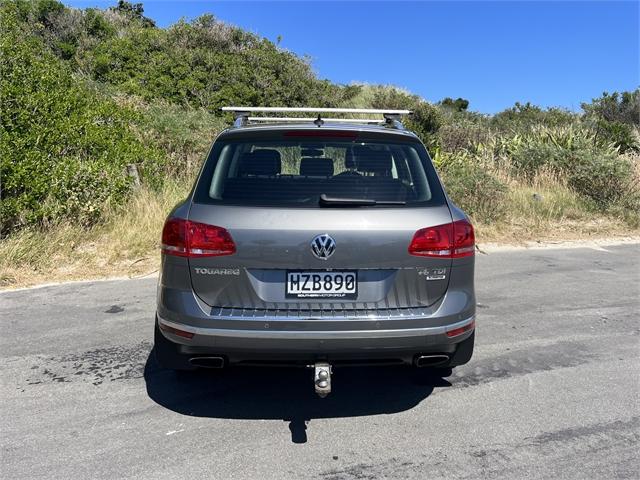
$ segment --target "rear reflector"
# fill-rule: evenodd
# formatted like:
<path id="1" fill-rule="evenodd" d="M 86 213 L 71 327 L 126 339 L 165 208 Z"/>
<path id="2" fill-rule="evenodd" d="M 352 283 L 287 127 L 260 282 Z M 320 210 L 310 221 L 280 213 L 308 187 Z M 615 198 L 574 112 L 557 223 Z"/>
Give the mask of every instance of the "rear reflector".
<path id="1" fill-rule="evenodd" d="M 228 231 L 221 227 L 206 224 L 177 218 L 170 218 L 165 223 L 162 234 L 162 250 L 164 254 L 186 257 L 205 257 L 230 255 L 236 252 L 235 244 Z"/>
<path id="2" fill-rule="evenodd" d="M 475 245 L 474 229 L 470 222 L 466 220 L 460 220 L 455 222 L 421 229 L 416 232 L 409 246 L 408 250 L 411 255 L 445 258 L 460 258 L 474 255 Z"/>
<path id="3" fill-rule="evenodd" d="M 192 339 L 194 335 L 194 333 L 181 330 L 165 325 L 159 322 L 158 321 L 160 329 L 168 333 L 181 337 L 188 339 Z"/>
<path id="4" fill-rule="evenodd" d="M 446 332 L 447 337 L 453 337 L 458 336 L 462 334 L 475 328 L 475 320 L 472 321 L 472 322 L 467 325 Z"/>

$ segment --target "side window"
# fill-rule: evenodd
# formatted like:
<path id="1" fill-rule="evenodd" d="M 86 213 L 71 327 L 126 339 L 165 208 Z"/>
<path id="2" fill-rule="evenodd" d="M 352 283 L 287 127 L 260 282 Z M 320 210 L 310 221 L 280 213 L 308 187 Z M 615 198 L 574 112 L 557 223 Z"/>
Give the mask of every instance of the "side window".
<path id="1" fill-rule="evenodd" d="M 218 160 L 218 166 L 213 174 L 209 189 L 209 196 L 213 199 L 220 200 L 227 174 L 237 161 L 236 159 L 237 155 L 237 149 L 232 144 L 228 144 L 223 147 Z"/>
<path id="2" fill-rule="evenodd" d="M 398 170 L 397 166 L 398 160 L 396 156 L 393 156 L 392 159 L 392 167 L 391 174 L 392 178 L 397 179 L 399 178 Z"/>
<path id="3" fill-rule="evenodd" d="M 424 167 L 423 161 L 414 149 L 407 149 L 406 152 L 407 170 L 411 178 L 411 184 L 416 194 L 416 199 L 419 201 L 429 201 L 432 197 L 432 191 Z"/>
<path id="4" fill-rule="evenodd" d="M 393 163 L 393 178 L 397 178 L 405 185 L 409 187 L 413 187 L 413 182 L 410 170 L 407 164 L 407 154 L 406 149 L 399 147 L 392 147 Z"/>

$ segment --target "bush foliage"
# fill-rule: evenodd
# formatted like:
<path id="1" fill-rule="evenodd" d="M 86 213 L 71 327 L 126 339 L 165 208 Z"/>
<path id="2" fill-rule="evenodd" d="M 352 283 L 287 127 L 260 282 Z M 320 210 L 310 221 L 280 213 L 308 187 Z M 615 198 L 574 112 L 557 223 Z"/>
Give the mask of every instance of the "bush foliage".
<path id="1" fill-rule="evenodd" d="M 506 184 L 499 180 L 488 165 L 484 165 L 471 155 L 465 153 L 461 154 L 449 154 L 439 155 L 437 163 L 440 169 L 442 179 L 446 186 L 448 195 L 464 210 L 470 215 L 487 223 L 495 222 L 501 219 L 505 213 L 506 207 L 504 199 L 508 189 Z"/>
<path id="2" fill-rule="evenodd" d="M 120 0 L 112 9 L 70 9 L 55 0 L 6 0 L 1 3 L 2 27 L 0 33 L 0 159 L 1 175 L 0 236 L 27 225 L 45 226 L 65 217 L 86 225 L 100 221 L 106 210 L 124 204 L 132 189 L 126 166 L 135 165 L 148 188 L 160 188 L 165 178 L 193 177 L 213 138 L 231 119 L 220 114 L 219 107 L 227 104 L 401 108 L 414 110 L 406 125 L 423 139 L 442 174 L 450 197 L 478 220 L 488 223 L 499 221 L 507 210 L 508 191 L 515 184 L 531 185 L 543 172 L 551 172 L 593 208 L 607 213 L 633 209 L 639 204 L 637 165 L 640 91 L 606 94 L 582 105 L 583 113 L 519 103 L 493 116 L 474 113 L 465 98 L 446 98 L 435 104 L 396 87 L 377 85 L 338 85 L 316 77 L 308 59 L 299 57 L 268 40 L 226 24 L 209 14 L 162 29 L 144 15 L 142 5 Z"/>
<path id="3" fill-rule="evenodd" d="M 143 145 L 130 130 L 129 125 L 135 118 L 132 112 L 103 97 L 83 83 L 75 78 L 68 66 L 44 47 L 40 38 L 23 35 L 23 27 L 9 8 L 3 8 L 3 31 L 0 41 L 0 63 L 2 74 L 0 78 L 0 156 L 2 179 L 2 200 L 0 208 L 0 221 L 3 233 L 27 224 L 41 223 L 46 224 L 62 217 L 73 218 L 84 224 L 96 222 L 109 204 L 122 202 L 130 187 L 130 181 L 126 173 L 126 164 L 139 164 L 142 172 L 152 174 L 160 161 L 160 152 Z"/>

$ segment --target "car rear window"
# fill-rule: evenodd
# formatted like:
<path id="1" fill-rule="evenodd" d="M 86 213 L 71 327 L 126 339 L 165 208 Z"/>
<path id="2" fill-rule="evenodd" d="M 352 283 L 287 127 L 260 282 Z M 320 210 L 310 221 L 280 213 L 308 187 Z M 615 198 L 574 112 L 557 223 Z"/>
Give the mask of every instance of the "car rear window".
<path id="1" fill-rule="evenodd" d="M 347 206 L 376 206 L 395 207 L 443 204 L 444 196 L 426 151 L 420 143 L 370 141 L 345 138 L 286 138 L 282 139 L 217 141 L 209 156 L 195 192 L 195 202 L 234 205 L 294 207 Z"/>

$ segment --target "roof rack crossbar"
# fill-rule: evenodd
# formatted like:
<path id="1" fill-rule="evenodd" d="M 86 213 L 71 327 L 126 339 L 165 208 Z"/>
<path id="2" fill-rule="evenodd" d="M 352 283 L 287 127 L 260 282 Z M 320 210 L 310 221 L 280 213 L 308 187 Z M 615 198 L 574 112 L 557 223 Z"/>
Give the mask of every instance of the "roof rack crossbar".
<path id="1" fill-rule="evenodd" d="M 404 129 L 401 122 L 402 116 L 411 114 L 411 110 L 373 109 L 332 108 L 294 107 L 251 107 L 229 106 L 227 107 L 222 107 L 222 111 L 232 112 L 235 120 L 234 127 L 242 127 L 251 122 L 313 122 L 320 128 L 325 122 L 338 123 L 385 124 L 397 129 Z M 256 112 L 267 113 L 288 113 L 292 112 L 303 113 L 316 113 L 318 117 L 263 117 L 251 116 L 251 114 Z M 382 115 L 384 119 L 379 119 L 365 118 L 361 119 L 355 118 L 322 118 L 321 113 L 337 113 L 365 115 Z"/>
<path id="2" fill-rule="evenodd" d="M 250 122 L 316 122 L 318 117 L 256 117 L 250 116 L 245 118 Z M 355 123 L 376 124 L 380 124 L 386 121 L 382 119 L 365 118 L 367 119 L 345 118 L 322 118 L 322 121 L 333 123 Z"/>
<path id="3" fill-rule="evenodd" d="M 412 114 L 412 111 L 408 110 L 378 109 L 366 109 L 344 108 L 325 108 L 303 107 L 249 107 L 229 106 L 227 107 L 222 107 L 222 111 L 236 112 L 236 115 L 239 114 L 259 112 L 270 113 L 296 112 L 317 113 L 339 113 L 362 114 L 398 115 L 399 116 Z"/>

